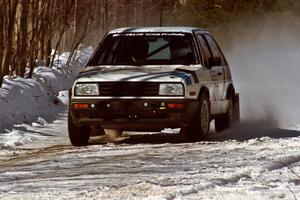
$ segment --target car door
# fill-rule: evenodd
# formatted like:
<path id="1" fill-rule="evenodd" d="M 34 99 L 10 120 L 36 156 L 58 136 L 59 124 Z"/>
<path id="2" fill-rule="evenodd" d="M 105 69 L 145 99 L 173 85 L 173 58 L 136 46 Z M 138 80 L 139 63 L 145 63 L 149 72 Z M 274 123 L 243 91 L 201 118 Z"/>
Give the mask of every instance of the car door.
<path id="1" fill-rule="evenodd" d="M 219 108 L 218 99 L 217 86 L 218 78 L 216 73 L 214 72 L 212 72 L 212 67 L 210 61 L 209 61 L 212 56 L 212 54 L 207 42 L 206 41 L 203 35 L 204 34 L 198 33 L 196 35 L 201 53 L 204 67 L 208 72 L 210 79 L 209 89 L 211 98 L 210 97 L 211 105 L 211 113 L 214 114 L 218 112 Z"/>
<path id="2" fill-rule="evenodd" d="M 220 110 L 221 108 L 222 101 L 224 97 L 226 84 L 225 77 L 226 79 L 226 71 L 227 63 L 218 45 L 211 35 L 207 34 L 202 35 L 205 39 L 209 47 L 211 54 L 211 58 L 210 56 L 209 61 L 211 68 L 211 74 L 213 79 L 215 83 L 216 95 L 216 99 L 218 103 Z"/>

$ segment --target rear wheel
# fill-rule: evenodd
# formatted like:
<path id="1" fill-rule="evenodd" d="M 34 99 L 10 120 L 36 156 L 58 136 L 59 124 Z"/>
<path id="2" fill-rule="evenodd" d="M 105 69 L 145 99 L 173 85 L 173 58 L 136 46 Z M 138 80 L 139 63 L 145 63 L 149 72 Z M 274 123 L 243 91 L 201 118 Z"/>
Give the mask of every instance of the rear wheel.
<path id="1" fill-rule="evenodd" d="M 192 123 L 189 127 L 185 128 L 182 129 L 182 132 L 185 133 L 190 141 L 197 141 L 204 140 L 207 136 L 209 131 L 210 125 L 210 106 L 207 94 L 203 94 L 200 99 L 199 102 L 199 108 L 197 113 Z"/>
<path id="2" fill-rule="evenodd" d="M 71 115 L 69 113 L 68 118 L 68 132 L 70 141 L 73 146 L 84 146 L 88 145 L 88 143 L 91 133 L 91 128 L 88 126 L 78 126 L 74 123 Z"/>
<path id="3" fill-rule="evenodd" d="M 223 131 L 228 128 L 233 124 L 234 120 L 234 102 L 232 97 L 230 97 L 229 100 L 228 110 L 227 110 L 226 114 L 221 115 L 216 118 L 215 121 L 215 128 L 216 132 L 220 132 Z"/>

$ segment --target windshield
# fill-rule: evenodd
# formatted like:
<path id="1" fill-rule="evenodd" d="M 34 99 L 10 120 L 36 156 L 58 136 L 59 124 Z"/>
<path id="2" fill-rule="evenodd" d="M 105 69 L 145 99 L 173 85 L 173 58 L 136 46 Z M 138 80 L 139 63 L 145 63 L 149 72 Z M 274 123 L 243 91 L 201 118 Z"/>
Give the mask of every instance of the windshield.
<path id="1" fill-rule="evenodd" d="M 89 66 L 104 65 L 148 65 L 171 64 L 196 64 L 196 58 L 191 34 L 179 33 L 123 33 L 119 34 L 112 34 L 107 36 L 90 61 Z"/>

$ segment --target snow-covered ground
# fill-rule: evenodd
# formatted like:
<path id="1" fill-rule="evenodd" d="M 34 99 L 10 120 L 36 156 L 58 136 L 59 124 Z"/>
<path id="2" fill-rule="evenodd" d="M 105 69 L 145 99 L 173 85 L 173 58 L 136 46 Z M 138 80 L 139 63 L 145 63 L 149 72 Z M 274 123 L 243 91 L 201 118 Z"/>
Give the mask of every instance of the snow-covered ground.
<path id="1" fill-rule="evenodd" d="M 45 124 L 51 123 L 61 115 L 65 115 L 65 111 L 68 97 L 67 91 L 71 86 L 79 71 L 83 69 L 84 65 L 90 56 L 93 50 L 92 48 L 87 48 L 77 52 L 76 57 L 70 67 L 66 66 L 66 63 L 70 53 L 64 53 L 56 57 L 55 64 L 52 69 L 44 66 L 37 67 L 34 71 L 32 79 L 16 77 L 11 77 L 5 76 L 3 86 L 0 90 L 0 151 L 1 149 L 0 155 L 4 155 L 7 149 L 13 149 L 17 146 L 29 144 L 30 145 L 40 139 L 47 139 L 49 134 L 41 134 L 31 130 L 31 128 L 38 127 Z"/>
<path id="2" fill-rule="evenodd" d="M 300 131 L 296 128 L 292 130 L 260 127 L 252 128 L 254 122 L 244 123 L 232 130 L 221 134 L 211 133 L 209 140 L 205 142 L 193 143 L 186 143 L 184 138 L 175 131 L 163 134 L 159 133 L 146 134 L 136 133 L 127 133 L 116 141 L 111 141 L 104 136 L 93 139 L 88 147 L 77 148 L 69 145 L 65 125 L 66 116 L 61 116 L 61 119 L 51 124 L 33 127 L 27 130 L 41 134 L 47 134 L 44 141 L 40 140 L 40 146 L 47 145 L 51 142 L 53 144 L 45 148 L 20 149 L 13 155 L 0 159 L 0 199 L 7 199 L 252 199 L 300 199 Z M 61 132 L 59 141 L 52 141 L 51 137 L 56 131 Z"/>

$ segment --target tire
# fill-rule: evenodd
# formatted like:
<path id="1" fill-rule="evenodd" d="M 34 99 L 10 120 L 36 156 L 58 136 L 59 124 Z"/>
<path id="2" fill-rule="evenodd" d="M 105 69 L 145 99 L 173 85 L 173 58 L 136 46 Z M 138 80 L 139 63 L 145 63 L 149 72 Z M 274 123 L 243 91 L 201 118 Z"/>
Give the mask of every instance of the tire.
<path id="1" fill-rule="evenodd" d="M 88 143 L 91 133 L 91 128 L 88 126 L 80 126 L 80 127 L 75 125 L 72 118 L 70 114 L 68 116 L 68 133 L 70 141 L 73 146 L 84 146 L 88 145 Z"/>
<path id="2" fill-rule="evenodd" d="M 240 106 L 239 99 L 239 95 L 237 92 L 234 97 L 234 112 L 233 121 L 234 119 L 233 123 L 239 123 L 240 121 Z"/>
<path id="3" fill-rule="evenodd" d="M 226 114 L 221 115 L 217 117 L 216 116 L 215 123 L 215 128 L 216 132 L 221 132 L 227 129 L 232 125 L 235 120 L 234 119 L 234 103 L 232 95 L 231 96 L 229 99 L 229 104 L 228 109 L 226 113 Z"/>
<path id="4" fill-rule="evenodd" d="M 201 97 L 199 101 L 199 107 L 196 115 L 195 116 L 194 120 L 190 126 L 185 128 L 182 128 L 182 132 L 188 137 L 189 141 L 194 142 L 203 140 L 207 138 L 209 132 L 210 126 L 210 105 L 208 97 L 208 95 L 204 93 Z"/>

